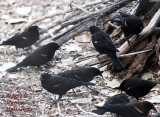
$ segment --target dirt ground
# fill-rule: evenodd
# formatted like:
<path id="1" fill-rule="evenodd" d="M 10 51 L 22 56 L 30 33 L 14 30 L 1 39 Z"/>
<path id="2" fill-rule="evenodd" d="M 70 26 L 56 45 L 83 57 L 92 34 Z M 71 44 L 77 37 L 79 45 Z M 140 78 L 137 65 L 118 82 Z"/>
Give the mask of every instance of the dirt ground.
<path id="1" fill-rule="evenodd" d="M 84 40 L 81 36 L 74 39 L 72 39 L 61 47 L 61 51 L 59 50 L 55 53 L 55 58 L 46 65 L 42 66 L 42 70 L 38 71 L 37 67 L 33 67 L 21 68 L 17 72 L 11 73 L 6 73 L 5 70 L 15 65 L 22 60 L 27 56 L 25 50 L 19 49 L 18 55 L 14 46 L 0 46 L 0 106 L 0 117 L 53 117 L 57 116 L 68 117 L 98 117 L 91 112 L 96 105 L 102 105 L 107 98 L 121 92 L 114 87 L 118 87 L 122 79 L 117 76 L 115 76 L 106 70 L 106 65 L 102 69 L 104 78 L 100 77 L 95 77 L 92 82 L 97 85 L 92 87 L 100 92 L 100 94 L 96 95 L 92 92 L 83 86 L 75 89 L 76 93 L 75 96 L 71 89 L 62 99 L 56 106 L 50 107 L 50 105 L 58 96 L 50 93 L 43 89 L 39 80 L 40 75 L 45 72 L 50 73 L 57 73 L 63 71 L 68 70 L 75 66 L 75 60 L 78 56 L 90 54 L 96 52 L 93 47 L 90 41 L 90 36 L 88 36 L 88 33 L 85 33 Z M 5 40 L 19 32 L 24 29 L 25 25 L 30 21 L 36 18 L 44 15 L 48 13 L 59 11 L 66 11 L 68 8 L 68 4 L 72 1 L 66 0 L 40 0 L 0 0 L 0 26 L 1 24 L 0 33 L 0 42 Z M 146 96 L 142 99 L 152 102 L 160 113 L 160 85 L 155 86 L 151 92 Z M 157 80 L 152 73 L 148 72 L 142 75 L 144 79 Z M 49 22 L 57 19 L 61 19 L 61 16 L 58 16 L 51 19 L 37 24 L 43 29 L 46 25 L 45 22 Z M 78 0 L 75 3 L 80 6 L 86 2 L 92 2 L 96 0 Z M 38 45 L 32 45 L 32 51 L 39 47 L 39 45 L 43 44 L 48 42 L 45 42 Z M 104 117 L 112 117 L 115 115 L 109 113 L 105 113 Z M 9 103 L 8 105 L 9 101 L 16 102 L 13 104 Z M 152 116 L 156 114 L 155 112 L 151 112 Z M 11 108 L 14 108 L 15 110 L 11 112 Z M 18 111 L 19 108 L 22 111 Z"/>

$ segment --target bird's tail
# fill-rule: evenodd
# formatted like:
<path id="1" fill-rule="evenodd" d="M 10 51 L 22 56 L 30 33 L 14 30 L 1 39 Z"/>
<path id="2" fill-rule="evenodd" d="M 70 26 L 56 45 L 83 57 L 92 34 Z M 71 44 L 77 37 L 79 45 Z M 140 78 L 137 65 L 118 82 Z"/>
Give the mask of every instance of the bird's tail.
<path id="1" fill-rule="evenodd" d="M 97 106 L 96 107 L 97 109 L 101 109 L 102 111 L 102 109 L 106 111 L 107 111 L 107 110 L 109 106 L 104 107 L 102 106 L 103 107 Z"/>
<path id="2" fill-rule="evenodd" d="M 81 81 L 70 78 L 67 78 L 68 80 L 79 83 L 79 84 L 87 86 L 90 85 L 94 86 L 95 84 L 94 83 L 86 82 Z"/>
<path id="3" fill-rule="evenodd" d="M 80 81 L 74 79 L 68 78 L 70 80 L 78 83 L 85 86 L 92 91 L 97 95 L 99 94 L 99 92 L 87 86 L 90 86 L 88 85 L 95 86 L 95 84 L 90 82 L 86 82 Z"/>
<path id="4" fill-rule="evenodd" d="M 102 115 L 107 111 L 105 109 L 97 108 L 96 110 L 92 110 L 92 112 L 98 114 L 98 115 Z"/>
<path id="5" fill-rule="evenodd" d="M 159 82 L 155 82 L 158 84 L 160 84 L 160 81 L 157 81 Z"/>
<path id="6" fill-rule="evenodd" d="M 115 18 L 111 20 L 112 23 L 115 22 L 119 24 L 121 24 L 121 22 L 120 18 Z"/>
<path id="7" fill-rule="evenodd" d="M 139 16 L 142 10 L 143 9 L 139 8 L 135 11 L 137 12 L 133 15 Z"/>
<path id="8" fill-rule="evenodd" d="M 111 56 L 112 59 L 114 63 L 115 67 L 118 71 L 123 69 L 124 67 L 124 66 L 117 56 Z"/>
<path id="9" fill-rule="evenodd" d="M 0 46 L 4 45 L 2 44 L 1 42 Z"/>
<path id="10" fill-rule="evenodd" d="M 87 86 L 90 85 L 94 86 L 96 84 L 88 82 L 83 82 L 82 84 L 92 91 L 94 93 L 97 95 L 100 93 L 98 91 L 93 89 Z"/>
<path id="11" fill-rule="evenodd" d="M 90 82 L 81 82 L 83 85 L 88 86 L 88 85 L 95 86 L 95 84 Z"/>
<path id="12" fill-rule="evenodd" d="M 5 71 L 8 72 L 13 72 L 17 70 L 17 68 L 21 67 L 18 65 L 15 66 L 10 68 Z"/>

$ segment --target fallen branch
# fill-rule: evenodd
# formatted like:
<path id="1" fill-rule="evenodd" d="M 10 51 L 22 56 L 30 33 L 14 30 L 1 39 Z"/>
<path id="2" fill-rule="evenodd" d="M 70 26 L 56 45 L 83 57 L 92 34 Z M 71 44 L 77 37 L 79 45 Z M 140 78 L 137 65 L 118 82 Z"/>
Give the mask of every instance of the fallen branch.
<path id="1" fill-rule="evenodd" d="M 143 69 L 144 69 L 145 64 L 148 58 L 154 51 L 147 53 L 142 53 L 136 56 L 134 60 L 134 61 L 129 68 L 126 76 L 125 79 L 133 77 L 138 77 Z M 152 42 L 151 42 L 144 48 L 146 49 L 150 49 L 155 47 L 156 41 L 156 36 L 152 36 Z"/>
<path id="2" fill-rule="evenodd" d="M 146 50 L 137 52 L 127 54 L 119 55 L 117 56 L 120 58 L 129 57 L 130 56 L 139 54 L 151 51 L 154 49 L 148 49 L 150 50 Z"/>
<path id="3" fill-rule="evenodd" d="M 77 64 L 75 65 L 80 67 L 85 66 L 91 66 L 105 62 L 107 62 L 105 64 L 112 62 L 111 61 L 110 57 L 109 59 L 108 56 L 104 55 L 99 56 L 99 59 L 95 56 L 98 56 L 94 54 L 93 55 L 89 55 L 84 57 L 83 59 L 83 57 L 79 57 L 79 59 L 77 58 L 75 62 Z M 150 50 L 146 50 L 137 52 L 129 53 L 130 54 L 117 55 L 119 59 L 120 58 L 129 57 L 135 55 L 148 52 L 154 50 L 152 49 L 148 49 Z M 88 57 L 93 57 L 89 59 Z M 100 61 L 98 60 L 100 59 Z"/>
<path id="4" fill-rule="evenodd" d="M 107 22 L 108 25 L 116 29 L 120 28 L 118 27 L 120 26 L 117 26 L 111 23 L 112 22 Z"/>
<path id="5" fill-rule="evenodd" d="M 98 17 L 96 16 L 97 14 L 99 18 L 101 16 L 99 14 L 103 15 L 107 15 L 105 14 L 109 15 L 106 13 L 108 8 L 104 8 L 102 9 L 101 10 L 90 13 L 90 12 L 87 14 L 83 16 L 70 20 L 65 22 L 61 24 L 62 27 L 66 27 L 66 26 L 75 24 L 81 21 L 91 17 Z M 120 6 L 123 6 L 123 4 L 126 5 L 126 2 L 129 1 L 134 1 L 132 0 L 123 0 L 119 2 L 114 4 L 115 5 L 109 6 L 111 7 L 115 6 L 114 7 L 113 9 Z"/>
<path id="6" fill-rule="evenodd" d="M 158 63 L 160 67 L 160 37 L 157 41 L 157 43 L 155 47 L 157 57 L 159 61 Z"/>
<path id="7" fill-rule="evenodd" d="M 95 24 L 96 20 L 94 17 L 91 17 L 75 25 L 71 28 L 62 34 L 58 36 L 53 39 L 55 42 L 56 40 L 58 44 L 61 45 L 77 35 L 83 32 L 89 27 Z M 116 3 L 115 4 L 110 6 L 106 8 L 105 9 L 102 13 L 103 14 L 98 14 L 97 16 L 98 18 L 97 23 L 99 23 L 99 24 L 103 22 L 100 20 L 104 19 L 104 22 L 106 22 L 110 20 L 112 18 L 109 15 L 117 10 L 122 7 L 126 5 L 132 1 L 134 0 L 123 0 L 121 1 L 120 1 Z M 108 18 L 103 18 L 106 17 Z"/>

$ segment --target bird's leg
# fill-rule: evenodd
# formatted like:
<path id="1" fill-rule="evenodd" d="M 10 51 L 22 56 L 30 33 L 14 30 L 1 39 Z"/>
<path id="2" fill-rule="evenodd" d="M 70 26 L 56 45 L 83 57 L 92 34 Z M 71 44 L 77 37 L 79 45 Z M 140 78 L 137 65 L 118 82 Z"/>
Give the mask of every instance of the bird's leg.
<path id="1" fill-rule="evenodd" d="M 59 100 L 60 102 L 60 100 L 62 97 L 62 95 L 59 95 L 58 99 L 55 101 L 50 105 L 51 107 L 57 103 Z"/>
<path id="2" fill-rule="evenodd" d="M 74 89 L 72 89 L 74 96 L 78 97 L 77 96 L 77 95 Z"/>
<path id="3" fill-rule="evenodd" d="M 129 46 L 136 52 L 136 50 L 133 46 L 133 43 L 129 41 L 129 38 L 127 41 Z"/>
<path id="4" fill-rule="evenodd" d="M 23 48 L 23 50 L 27 52 L 28 56 L 30 54 L 27 49 Z"/>
<path id="5" fill-rule="evenodd" d="M 99 92 L 87 86 L 86 85 L 87 88 L 91 90 L 91 91 L 97 95 L 99 94 Z"/>
<path id="6" fill-rule="evenodd" d="M 19 55 L 19 52 L 17 47 L 16 50 L 17 55 Z"/>
<path id="7" fill-rule="evenodd" d="M 37 66 L 37 72 L 40 73 L 40 71 L 43 71 L 43 68 L 39 66 Z"/>
<path id="8" fill-rule="evenodd" d="M 131 36 L 127 36 L 127 34 L 124 34 L 128 43 L 129 46 L 135 51 L 136 51 L 134 47 L 133 48 L 133 43 L 128 40 L 133 36 L 129 35 Z"/>
<path id="9" fill-rule="evenodd" d="M 101 54 L 99 54 L 95 57 L 97 57 L 101 64 L 102 64 L 102 63 L 99 57 Z"/>

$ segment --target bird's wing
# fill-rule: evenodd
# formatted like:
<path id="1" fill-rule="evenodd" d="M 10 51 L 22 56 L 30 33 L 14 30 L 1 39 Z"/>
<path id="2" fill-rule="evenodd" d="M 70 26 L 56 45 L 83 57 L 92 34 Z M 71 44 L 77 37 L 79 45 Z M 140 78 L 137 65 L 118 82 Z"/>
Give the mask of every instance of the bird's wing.
<path id="1" fill-rule="evenodd" d="M 136 91 L 143 89 L 151 84 L 151 82 L 150 81 L 140 80 L 139 81 L 135 82 L 137 81 L 133 82 L 130 82 L 130 83 L 126 85 L 128 91 L 133 91 L 138 90 Z"/>
<path id="2" fill-rule="evenodd" d="M 16 35 L 12 37 L 5 41 L 4 42 L 4 43 L 11 44 L 15 44 L 19 43 L 20 38 L 20 34 L 16 34 Z"/>
<path id="3" fill-rule="evenodd" d="M 60 87 L 61 88 L 68 89 L 68 90 L 76 87 L 81 85 L 81 83 L 78 83 L 80 82 L 73 79 L 59 76 L 60 75 L 53 75 L 54 79 L 54 81 L 51 81 L 53 85 L 53 89 L 54 88 L 58 89 Z"/>
<path id="4" fill-rule="evenodd" d="M 93 35 L 93 39 L 94 38 L 98 39 L 92 42 L 95 43 L 96 46 L 103 49 L 110 51 L 119 52 L 116 48 L 116 47 L 113 43 L 109 36 L 105 33 L 100 33 L 102 34 L 97 34 Z"/>
<path id="5" fill-rule="evenodd" d="M 42 47 L 40 47 L 40 48 L 36 50 L 32 53 L 27 56 L 21 63 L 24 64 L 28 64 L 26 65 L 31 64 L 35 65 L 34 64 L 34 63 L 38 63 L 37 62 L 42 60 L 43 58 L 47 58 L 48 57 L 47 53 L 46 53 L 44 48 Z"/>

